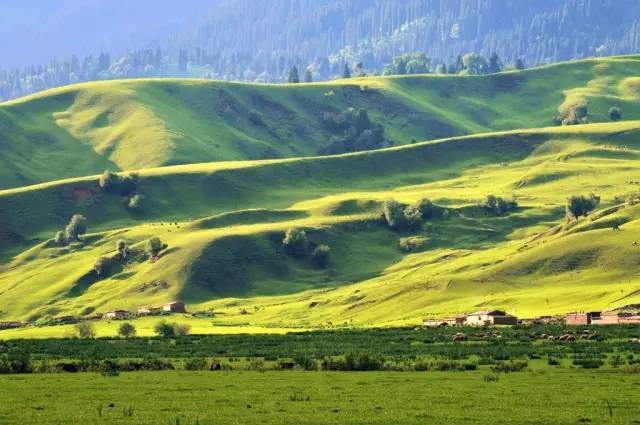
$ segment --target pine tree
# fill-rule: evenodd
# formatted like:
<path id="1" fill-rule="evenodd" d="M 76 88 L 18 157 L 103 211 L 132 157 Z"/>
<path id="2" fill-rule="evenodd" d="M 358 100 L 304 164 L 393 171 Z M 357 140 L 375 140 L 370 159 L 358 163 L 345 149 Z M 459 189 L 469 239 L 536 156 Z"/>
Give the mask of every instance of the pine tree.
<path id="1" fill-rule="evenodd" d="M 292 84 L 296 84 L 300 82 L 298 70 L 296 66 L 295 65 L 290 68 L 288 75 L 288 83 Z"/>
<path id="2" fill-rule="evenodd" d="M 344 78 L 351 78 L 351 71 L 347 63 L 346 65 L 345 63 L 342 76 Z"/>
<path id="3" fill-rule="evenodd" d="M 308 67 L 305 71 L 304 80 L 305 83 L 309 83 L 313 82 L 313 78 L 311 69 L 309 68 Z"/>
<path id="4" fill-rule="evenodd" d="M 497 73 L 501 71 L 501 66 L 499 56 L 495 52 L 493 52 L 489 59 L 488 70 L 489 73 Z"/>
<path id="5" fill-rule="evenodd" d="M 187 70 L 188 57 L 187 52 L 186 50 L 181 49 L 179 52 L 178 63 L 178 67 L 180 72 L 186 72 Z"/>

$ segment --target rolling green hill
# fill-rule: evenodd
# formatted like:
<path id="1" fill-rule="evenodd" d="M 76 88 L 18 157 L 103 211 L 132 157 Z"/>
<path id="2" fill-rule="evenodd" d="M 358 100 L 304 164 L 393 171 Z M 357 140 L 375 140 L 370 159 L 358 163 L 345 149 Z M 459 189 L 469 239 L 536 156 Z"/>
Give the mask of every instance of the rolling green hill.
<path id="1" fill-rule="evenodd" d="M 332 134 L 321 124 L 324 113 L 339 113 L 350 107 L 367 109 L 373 121 L 384 125 L 388 139 L 397 145 L 409 143 L 412 139 L 425 140 L 484 132 L 549 126 L 560 106 L 588 100 L 591 122 L 604 122 L 611 102 L 622 106 L 626 119 L 640 119 L 637 100 L 640 95 L 640 58 L 635 55 L 615 58 L 586 60 L 549 66 L 525 71 L 482 76 L 414 76 L 383 78 L 373 77 L 325 83 L 289 85 L 260 85 L 225 83 L 202 80 L 128 80 L 88 83 L 56 89 L 0 105 L 0 188 L 18 187 L 58 179 L 98 173 L 105 169 L 128 170 L 171 165 L 221 161 L 313 156 L 327 146 Z"/>
<path id="2" fill-rule="evenodd" d="M 523 72 L 481 77 L 400 77 L 293 86 L 250 86 L 203 82 L 163 81 L 100 83 L 66 88 L 1 106 L 10 123 L 45 132 L 60 143 L 60 155 L 93 175 L 0 190 L 0 320 L 41 320 L 66 314 L 83 315 L 119 308 L 132 309 L 180 298 L 194 311 L 214 309 L 216 324 L 237 327 L 310 328 L 346 322 L 361 326 L 416 323 L 426 315 L 446 315 L 487 308 L 503 308 L 522 316 L 623 306 L 640 302 L 640 247 L 640 206 L 626 200 L 640 193 L 637 185 L 640 150 L 640 59 L 627 57 L 561 64 Z M 455 136 L 374 151 L 332 156 L 312 156 L 325 138 L 318 112 L 332 102 L 337 110 L 348 106 L 365 107 L 397 143 L 411 137 L 426 139 L 449 133 Z M 248 109 L 255 93 L 293 111 L 292 126 L 306 126 L 306 138 L 258 129 L 206 108 L 223 88 Z M 428 197 L 438 208 L 421 229 L 394 231 L 381 219 L 382 203 L 390 198 L 409 204 Z M 326 269 L 285 253 L 281 242 L 288 228 L 304 228 L 311 242 L 330 246 L 331 254 Z M 139 169 L 134 192 L 142 197 L 140 209 L 127 208 L 123 194 L 99 188 L 97 173 L 110 166 L 114 169 Z M 210 162 L 202 161 L 253 157 L 235 150 L 232 128 L 253 137 L 282 156 L 310 155 L 296 158 Z M 76 212 L 87 216 L 89 232 L 81 242 L 59 247 L 50 239 Z M 597 212 L 570 223 L 563 218 L 566 197 L 596 193 L 602 200 Z M 590 124 L 547 128 L 560 106 L 568 107 L 587 101 Z M 15 162 L 6 175 L 27 177 L 30 169 L 52 174 L 30 177 L 35 181 L 82 174 L 78 169 L 39 165 Z M 91 269 L 99 256 L 114 257 L 117 240 L 125 240 L 132 248 L 131 260 L 98 277 Z M 479 206 L 489 194 L 516 198 L 519 208 L 502 216 L 491 214 Z M 169 246 L 154 263 L 141 254 L 147 239 L 156 236 Z M 260 110 L 266 127 L 286 131 L 274 104 Z M 11 131 L 12 152 L 33 147 L 29 132 Z M 612 104 L 623 108 L 623 121 L 608 123 L 607 112 Z M 399 247 L 402 237 L 421 241 L 410 254 Z M 226 156 L 215 156 L 210 143 L 219 143 Z M 343 91 L 352 93 L 351 100 L 339 100 Z M 137 145 L 150 151 L 137 157 Z M 332 100 L 323 95 L 330 89 L 336 93 Z M 40 161 L 59 161 L 45 154 Z"/>

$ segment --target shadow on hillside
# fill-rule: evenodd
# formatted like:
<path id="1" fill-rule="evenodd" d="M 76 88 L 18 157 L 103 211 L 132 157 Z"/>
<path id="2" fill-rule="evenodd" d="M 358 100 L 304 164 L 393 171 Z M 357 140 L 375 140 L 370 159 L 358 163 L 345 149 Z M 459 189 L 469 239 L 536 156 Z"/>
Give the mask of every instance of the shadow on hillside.
<path id="1" fill-rule="evenodd" d="M 533 209 L 521 208 L 507 216 L 490 216 L 480 207 L 466 208 L 451 211 L 450 216 L 427 221 L 422 229 L 417 231 L 397 232 L 391 230 L 379 220 L 352 222 L 321 229 L 306 229 L 308 240 L 315 244 L 326 244 L 331 250 L 329 263 L 326 268 L 316 268 L 308 258 L 293 257 L 285 253 L 282 245 L 283 233 L 275 232 L 264 234 L 226 237 L 212 241 L 193 262 L 188 272 L 187 284 L 179 294 L 180 299 L 194 303 L 217 298 L 286 295 L 312 289 L 333 288 L 367 280 L 381 275 L 385 269 L 397 263 L 408 253 L 401 250 L 399 244 L 401 237 L 422 236 L 425 245 L 412 252 L 426 252 L 438 249 L 460 250 L 485 249 L 496 243 L 507 241 L 514 231 L 531 226 L 557 223 L 562 216 L 560 209 Z"/>

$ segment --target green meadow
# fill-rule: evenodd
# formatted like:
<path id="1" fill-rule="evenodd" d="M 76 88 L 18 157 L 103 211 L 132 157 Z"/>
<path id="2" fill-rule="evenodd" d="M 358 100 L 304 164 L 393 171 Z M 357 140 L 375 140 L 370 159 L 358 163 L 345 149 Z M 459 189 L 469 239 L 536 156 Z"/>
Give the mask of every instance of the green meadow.
<path id="1" fill-rule="evenodd" d="M 92 424 L 245 424 L 249 423 L 284 424 L 484 424 L 496 421 L 512 424 L 632 424 L 640 420 L 640 410 L 637 393 L 640 382 L 638 375 L 627 376 L 614 372 L 547 371 L 503 375 L 498 382 L 484 382 L 482 372 L 387 372 L 337 373 L 315 372 L 169 372 L 134 372 L 111 378 L 95 374 L 14 375 L 0 377 L 0 422 L 7 424 L 39 423 Z"/>
<path id="2" fill-rule="evenodd" d="M 188 322 L 199 333 L 274 332 L 330 327 L 416 325 L 426 316 L 443 316 L 490 308 L 504 309 L 521 317 L 620 307 L 640 303 L 639 205 L 635 204 L 640 158 L 640 60 L 636 55 L 579 61 L 483 76 L 436 76 L 370 77 L 325 83 L 286 85 L 251 85 L 192 80 L 133 80 L 89 83 L 52 90 L 0 105 L 0 188 L 0 321 L 44 322 L 60 315 L 86 316 L 116 309 L 135 310 L 176 300 L 185 301 L 190 312 L 206 312 L 212 320 L 181 316 L 172 320 Z M 390 148 L 328 156 L 319 155 L 331 135 L 323 125 L 323 115 L 348 109 L 366 109 L 372 121 L 383 125 Z M 409 205 L 427 197 L 438 209 L 420 228 L 393 230 L 380 218 L 384 202 L 391 198 Z M 281 244 L 288 228 L 304 229 L 310 242 L 331 247 L 325 268 L 284 252 Z M 132 211 L 122 193 L 104 191 L 99 185 L 99 176 L 106 168 L 125 176 L 136 171 L 135 190 L 141 206 Z M 591 193 L 602 198 L 596 211 L 575 221 L 565 220 L 566 198 Z M 60 247 L 51 239 L 76 213 L 86 216 L 88 231 L 79 241 Z M 134 256 L 102 276 L 92 271 L 98 258 L 114 256 L 117 240 L 125 241 Z M 0 332 L 2 338 L 69 336 L 71 326 L 24 328 Z M 560 112 L 587 103 L 589 124 L 554 127 L 553 118 Z M 503 215 L 489 214 L 481 205 L 489 194 L 517 200 L 518 208 Z M 148 239 L 158 236 L 167 247 L 154 262 L 142 255 Z M 99 336 L 114 336 L 118 324 L 101 321 L 95 325 Z M 610 122 L 607 112 L 612 105 L 623 109 L 622 121 Z M 142 334 L 151 334 L 156 318 L 138 320 Z M 401 248 L 401 240 L 417 241 L 409 252 Z"/>

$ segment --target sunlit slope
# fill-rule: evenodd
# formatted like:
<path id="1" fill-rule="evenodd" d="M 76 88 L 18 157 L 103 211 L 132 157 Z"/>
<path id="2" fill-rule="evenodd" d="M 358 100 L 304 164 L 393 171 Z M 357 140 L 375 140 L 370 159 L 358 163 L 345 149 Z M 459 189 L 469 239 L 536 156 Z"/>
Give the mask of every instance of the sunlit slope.
<path id="1" fill-rule="evenodd" d="M 116 308 L 133 309 L 174 299 L 185 300 L 191 310 L 215 309 L 218 324 L 310 327 L 353 320 L 354 324 L 416 323 L 423 315 L 456 313 L 483 308 L 504 308 L 524 316 L 640 303 L 640 249 L 632 243 L 640 237 L 640 207 L 625 204 L 624 199 L 638 192 L 637 175 L 640 157 L 640 121 L 628 121 L 460 137 L 353 155 L 271 161 L 203 164 L 142 170 L 137 190 L 147 199 L 142 213 L 128 213 L 119 196 L 99 192 L 96 176 L 0 192 L 0 221 L 4 226 L 6 262 L 0 270 L 0 308 L 3 319 L 40 319 L 65 314 L 84 314 Z M 396 233 L 380 221 L 380 205 L 389 196 L 408 203 L 427 197 L 448 211 L 428 220 L 421 231 Z M 123 238 L 137 250 L 152 236 L 159 236 L 170 247 L 156 263 L 136 260 L 103 279 L 91 277 L 91 268 L 100 255 L 113 255 L 116 241 Z M 330 245 L 333 254 L 326 270 L 314 267 L 309 261 L 288 256 L 281 249 L 282 234 L 290 227 L 305 228 L 312 242 Z M 50 237 L 74 212 L 87 215 L 90 231 L 82 245 L 60 248 L 33 238 Z M 564 220 L 564 204 L 566 196 L 593 192 L 602 197 L 602 212 L 568 225 Z M 478 205 L 487 194 L 515 196 L 521 209 L 504 217 L 489 216 Z M 421 252 L 406 254 L 398 248 L 400 237 L 421 236 L 426 240 Z M 32 247 L 9 260 L 18 244 L 6 242 L 10 237 Z"/>
<path id="2" fill-rule="evenodd" d="M 332 134 L 322 124 L 323 113 L 342 112 L 349 107 L 366 109 L 373 121 L 384 125 L 387 137 L 397 145 L 409 143 L 412 139 L 424 140 L 490 131 L 549 126 L 561 105 L 568 107 L 583 101 L 588 102 L 590 122 L 608 122 L 607 111 L 611 105 L 621 106 L 624 119 L 640 119 L 640 61 L 636 55 L 571 62 L 523 71 L 475 77 L 430 75 L 426 76 L 372 77 L 313 84 L 281 85 L 236 84 L 201 80 L 136 80 L 87 83 L 52 90 L 0 105 L 0 188 L 16 187 L 63 178 L 94 174 L 106 169 L 128 170 L 170 165 L 219 161 L 312 156 L 326 146 Z"/>

